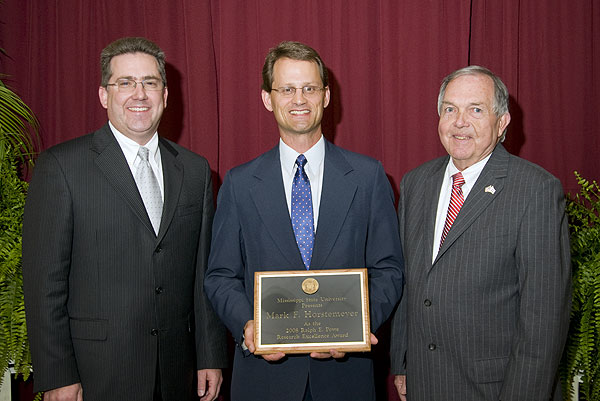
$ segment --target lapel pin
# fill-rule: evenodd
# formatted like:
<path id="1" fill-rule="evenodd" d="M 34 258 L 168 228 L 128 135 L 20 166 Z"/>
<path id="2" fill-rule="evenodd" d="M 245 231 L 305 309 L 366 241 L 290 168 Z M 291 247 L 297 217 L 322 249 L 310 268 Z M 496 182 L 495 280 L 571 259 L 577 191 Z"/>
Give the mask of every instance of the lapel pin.
<path id="1" fill-rule="evenodd" d="M 485 190 L 486 193 L 489 193 L 493 195 L 496 191 L 494 187 L 495 186 L 490 185 L 486 187 Z"/>

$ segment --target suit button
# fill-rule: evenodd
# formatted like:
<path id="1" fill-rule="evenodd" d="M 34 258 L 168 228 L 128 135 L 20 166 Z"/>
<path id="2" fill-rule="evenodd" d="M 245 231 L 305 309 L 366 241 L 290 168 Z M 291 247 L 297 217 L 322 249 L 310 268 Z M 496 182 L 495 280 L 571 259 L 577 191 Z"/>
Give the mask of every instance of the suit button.
<path id="1" fill-rule="evenodd" d="M 158 329 L 152 329 L 151 331 L 151 335 L 153 336 L 157 336 L 158 334 Z"/>
<path id="2" fill-rule="evenodd" d="M 424 302 L 424 304 L 426 307 L 430 307 L 432 304 L 432 302 L 428 299 L 427 298 Z"/>
<path id="3" fill-rule="evenodd" d="M 155 249 L 155 253 L 160 253 L 162 250 L 163 249 L 159 246 Z"/>
<path id="4" fill-rule="evenodd" d="M 155 288 L 155 293 L 157 294 L 161 294 L 163 291 L 162 287 L 159 286 Z"/>
<path id="5" fill-rule="evenodd" d="M 436 344 L 431 343 L 431 344 L 428 345 L 428 349 L 431 351 L 434 351 L 436 348 Z"/>

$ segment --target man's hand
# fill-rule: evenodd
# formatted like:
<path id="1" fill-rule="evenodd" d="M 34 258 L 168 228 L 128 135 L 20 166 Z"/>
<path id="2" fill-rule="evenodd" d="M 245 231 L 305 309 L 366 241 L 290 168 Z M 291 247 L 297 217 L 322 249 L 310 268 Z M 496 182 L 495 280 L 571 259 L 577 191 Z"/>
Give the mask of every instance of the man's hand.
<path id="1" fill-rule="evenodd" d="M 244 327 L 244 342 L 246 346 L 251 353 L 255 353 L 254 334 L 254 320 L 249 320 Z M 268 354 L 261 355 L 264 359 L 270 362 L 277 361 L 285 357 L 285 353 L 279 352 L 278 353 Z"/>
<path id="2" fill-rule="evenodd" d="M 406 392 L 407 394 L 406 383 L 406 375 L 396 375 L 394 379 L 394 384 L 398 393 L 399 397 L 401 401 L 407 401 Z"/>
<path id="3" fill-rule="evenodd" d="M 200 401 L 212 401 L 216 399 L 219 394 L 221 385 L 223 380 L 222 373 L 221 369 L 204 369 L 197 371 L 198 384 L 197 389 L 198 396 L 200 397 Z"/>
<path id="4" fill-rule="evenodd" d="M 83 391 L 80 383 L 76 383 L 68 386 L 61 387 L 51 390 L 45 392 L 43 398 L 44 401 L 83 401 Z"/>
<path id="5" fill-rule="evenodd" d="M 320 359 L 326 359 L 332 357 L 337 359 L 342 358 L 345 356 L 345 352 L 340 352 L 334 349 L 330 349 L 329 352 L 313 352 L 309 355 L 313 358 Z M 370 336 L 370 340 L 372 345 L 376 345 L 378 343 L 378 339 L 371 332 Z"/>

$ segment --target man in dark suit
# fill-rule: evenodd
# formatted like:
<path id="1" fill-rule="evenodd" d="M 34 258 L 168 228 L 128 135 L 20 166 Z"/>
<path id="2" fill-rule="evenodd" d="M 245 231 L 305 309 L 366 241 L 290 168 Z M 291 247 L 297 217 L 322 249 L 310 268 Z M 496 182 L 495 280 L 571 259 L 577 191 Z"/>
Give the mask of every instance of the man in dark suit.
<path id="1" fill-rule="evenodd" d="M 406 174 L 401 183 L 398 214 L 406 268 L 405 295 L 395 316 L 392 329 L 392 369 L 396 374 L 395 383 L 402 400 L 417 401 L 548 400 L 568 329 L 570 301 L 570 262 L 568 228 L 564 210 L 564 195 L 559 181 L 540 167 L 508 153 L 501 144 L 510 120 L 507 89 L 500 79 L 484 67 L 470 66 L 454 72 L 443 80 L 438 100 L 440 139 L 449 155 L 429 162 Z"/>
<path id="2" fill-rule="evenodd" d="M 221 368 L 227 364 L 224 331 L 203 292 L 203 279 L 209 250 L 213 205 L 210 167 L 205 159 L 159 136 L 157 130 L 167 99 L 164 53 L 157 45 L 143 38 L 122 38 L 108 45 L 101 53 L 102 81 L 99 91 L 100 102 L 107 111 L 109 123 L 96 132 L 52 147 L 39 156 L 29 191 L 24 216 L 23 263 L 26 313 L 34 367 L 35 391 L 45 391 L 45 400 L 126 401 L 216 399 L 222 381 Z"/>
<path id="3" fill-rule="evenodd" d="M 281 138 L 277 146 L 255 159 L 228 172 L 220 191 L 215 218 L 212 247 L 205 284 L 207 295 L 236 341 L 232 385 L 232 401 L 374 400 L 373 365 L 369 354 L 345 354 L 337 350 L 307 355 L 286 355 L 282 353 L 255 356 L 253 311 L 254 275 L 255 271 L 322 269 L 368 267 L 371 327 L 374 332 L 388 317 L 401 294 L 403 266 L 392 190 L 380 162 L 342 149 L 323 139 L 321 124 L 323 112 L 330 99 L 326 67 L 314 49 L 298 42 L 282 42 L 267 55 L 263 70 L 262 99 L 265 107 L 275 115 Z M 296 222 L 295 192 L 303 179 L 309 211 L 302 222 Z M 307 227 L 303 234 L 295 233 L 293 225 Z M 378 340 L 371 335 L 372 344 Z"/>

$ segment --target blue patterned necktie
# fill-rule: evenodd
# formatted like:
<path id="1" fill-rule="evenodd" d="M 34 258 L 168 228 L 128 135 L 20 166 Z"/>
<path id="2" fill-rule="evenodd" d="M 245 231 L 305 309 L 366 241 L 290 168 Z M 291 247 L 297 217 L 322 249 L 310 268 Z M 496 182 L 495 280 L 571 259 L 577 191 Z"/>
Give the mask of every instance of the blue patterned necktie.
<path id="1" fill-rule="evenodd" d="M 292 205 L 291 218 L 294 232 L 299 249 L 305 266 L 307 270 L 310 268 L 314 238 L 314 231 L 312 201 L 312 196 L 309 178 L 306 173 L 304 167 L 307 161 L 304 155 L 300 154 L 297 158 L 296 163 L 298 166 L 293 180 L 292 193 Z"/>

